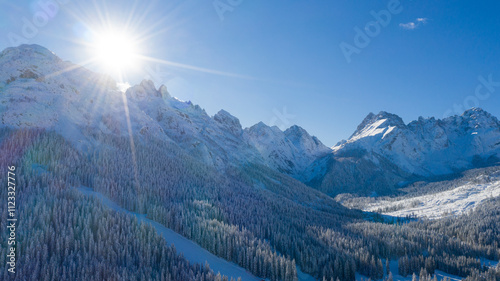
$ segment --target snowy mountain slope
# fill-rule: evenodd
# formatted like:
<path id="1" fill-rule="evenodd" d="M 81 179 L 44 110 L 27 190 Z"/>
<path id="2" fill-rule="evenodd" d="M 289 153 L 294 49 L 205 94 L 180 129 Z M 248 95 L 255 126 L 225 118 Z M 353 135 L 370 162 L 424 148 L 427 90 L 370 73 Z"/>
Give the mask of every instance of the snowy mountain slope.
<path id="1" fill-rule="evenodd" d="M 378 154 L 388 159 L 399 167 L 408 172 L 423 176 L 441 175 L 471 168 L 478 165 L 499 162 L 498 154 L 500 150 L 500 121 L 482 109 L 474 108 L 465 112 L 460 116 L 454 116 L 441 120 L 430 118 L 425 119 L 421 117 L 417 120 L 405 125 L 400 117 L 386 112 L 381 112 L 377 115 L 372 114 L 368 115 L 349 140 L 342 144 L 333 148 L 337 155 L 341 155 L 351 150 L 364 149 L 369 154 Z"/>
<path id="2" fill-rule="evenodd" d="M 239 163 L 248 161 L 263 164 L 264 162 L 257 150 L 245 142 L 243 138 L 243 130 L 237 118 L 222 110 L 211 118 L 206 112 L 197 105 L 170 97 L 164 85 L 157 91 L 151 81 L 144 81 L 139 85 L 129 88 L 126 92 L 129 104 L 135 104 L 139 110 L 150 117 L 166 136 L 191 153 L 206 162 L 221 168 L 228 163 Z M 140 132 L 152 130 L 157 130 L 153 128 L 142 128 Z"/>
<path id="3" fill-rule="evenodd" d="M 86 129 L 93 129 L 106 133 L 110 133 L 124 136 L 129 134 L 127 118 L 130 118 L 131 132 L 136 135 L 145 136 L 154 136 L 184 144 L 184 148 L 194 151 L 207 161 L 221 165 L 221 160 L 215 155 L 223 155 L 221 147 L 231 147 L 223 143 L 216 143 L 211 135 L 222 136 L 218 141 L 234 142 L 235 136 L 226 132 L 198 106 L 183 102 L 171 97 L 163 85 L 157 90 L 151 81 L 144 81 L 123 93 L 116 86 L 116 82 L 78 66 L 61 60 L 45 48 L 35 45 L 23 45 L 17 48 L 10 48 L 3 51 L 0 57 L 0 88 L 2 92 L 0 99 L 2 120 L 2 124 L 11 127 L 38 127 L 54 129 L 67 138 L 77 142 L 87 141 L 80 132 Z M 253 155 L 259 154 L 254 150 Z"/>
<path id="4" fill-rule="evenodd" d="M 404 198 L 393 200 L 383 200 L 367 205 L 364 210 L 374 212 L 372 211 L 386 210 L 381 213 L 397 217 L 415 216 L 420 218 L 437 219 L 447 216 L 453 216 L 463 214 L 475 209 L 479 205 L 487 199 L 500 196 L 500 175 L 497 175 L 491 182 L 479 183 L 472 181 L 456 187 L 450 190 L 408 198 Z M 393 212 L 391 209 L 395 209 Z"/>
<path id="5" fill-rule="evenodd" d="M 297 126 L 293 126 L 284 132 L 275 127 L 272 128 L 260 123 L 244 130 L 238 119 L 223 109 L 211 117 L 197 105 L 170 97 L 163 85 L 157 92 L 151 81 L 144 81 L 139 85 L 128 89 L 126 93 L 130 103 L 137 105 L 140 110 L 153 118 L 158 124 L 166 135 L 187 150 L 197 155 L 207 163 L 212 163 L 219 167 L 223 167 L 225 163 L 231 162 L 235 163 L 249 162 L 269 166 L 289 175 L 296 176 L 317 157 L 331 151 L 316 138 L 311 136 L 303 129 Z"/>
<path id="6" fill-rule="evenodd" d="M 358 197 L 351 194 L 342 194 L 334 198 L 348 208 L 359 209 L 370 212 L 374 212 L 396 217 L 405 217 L 409 216 L 421 218 L 436 219 L 448 216 L 458 216 L 474 210 L 485 201 L 500 196 L 500 166 L 474 169 L 465 171 L 458 176 L 451 179 L 445 180 L 427 182 L 423 181 L 416 182 L 404 188 L 398 190 L 398 192 L 389 196 L 371 197 Z"/>
<path id="7" fill-rule="evenodd" d="M 256 148 L 267 161 L 272 168 L 289 175 L 300 178 L 305 168 L 311 164 L 314 160 L 329 153 L 330 149 L 325 146 L 315 137 L 310 135 L 302 128 L 298 126 L 293 126 L 283 132 L 276 126 L 270 127 L 261 122 L 253 126 L 244 130 L 244 136 L 247 141 Z"/>
<path id="8" fill-rule="evenodd" d="M 35 45 L 23 45 L 16 48 L 9 48 L 0 53 L 0 110 L 2 125 L 14 128 L 36 127 L 54 129 L 68 139 L 82 146 L 90 145 L 89 140 L 80 133 L 84 130 L 93 128 L 99 131 L 121 135 L 128 135 L 128 130 L 126 118 L 128 112 L 131 119 L 132 130 L 139 131 L 144 127 L 157 128 L 151 132 L 158 135 L 161 131 L 158 125 L 148 116 L 131 104 L 126 108 L 123 102 L 123 94 L 116 86 L 116 82 L 104 76 L 93 73 L 82 67 L 61 60 L 45 48 Z"/>
<path id="9" fill-rule="evenodd" d="M 267 139 L 252 129 L 243 130 L 238 119 L 222 109 L 213 118 L 197 105 L 179 100 L 171 96 L 163 84 L 158 90 L 153 83 L 145 80 L 123 92 L 119 90 L 115 81 L 102 75 L 93 73 L 80 66 L 63 61 L 50 51 L 38 45 L 23 45 L 16 48 L 9 48 L 0 53 L 0 112 L 3 125 L 14 128 L 37 127 L 54 129 L 81 148 L 88 148 L 96 140 L 90 140 L 81 133 L 84 130 L 96 130 L 101 132 L 125 136 L 129 134 L 128 123 L 132 134 L 143 137 L 154 137 L 175 142 L 183 148 L 206 162 L 221 168 L 230 163 L 250 162 L 275 168 L 296 176 L 319 155 L 330 150 L 301 128 L 295 126 L 284 132 L 275 131 L 274 139 Z"/>
<path id="10" fill-rule="evenodd" d="M 377 115 L 370 113 L 358 127 L 349 140 L 341 142 L 332 148 L 333 154 L 324 159 L 319 159 L 308 168 L 306 177 L 309 184 L 329 194 L 336 194 L 346 192 L 361 192 L 367 194 L 372 192 L 385 193 L 391 192 L 397 186 L 414 180 L 452 174 L 472 168 L 494 165 L 500 162 L 500 123 L 497 118 L 481 109 L 473 108 L 465 112 L 460 116 L 454 116 L 441 120 L 430 118 L 421 118 L 406 125 L 399 116 L 385 112 L 381 112 Z"/>

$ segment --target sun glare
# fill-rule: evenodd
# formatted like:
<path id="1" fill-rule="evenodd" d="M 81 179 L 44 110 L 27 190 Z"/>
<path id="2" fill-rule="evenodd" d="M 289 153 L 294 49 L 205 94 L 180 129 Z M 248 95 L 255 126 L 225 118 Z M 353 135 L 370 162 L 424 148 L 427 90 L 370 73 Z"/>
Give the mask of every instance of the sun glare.
<path id="1" fill-rule="evenodd" d="M 97 35 L 93 44 L 93 48 L 95 53 L 94 56 L 96 61 L 105 71 L 122 73 L 136 66 L 138 54 L 137 53 L 137 47 L 135 44 L 135 40 L 129 35 L 123 32 L 111 31 L 107 31 Z"/>

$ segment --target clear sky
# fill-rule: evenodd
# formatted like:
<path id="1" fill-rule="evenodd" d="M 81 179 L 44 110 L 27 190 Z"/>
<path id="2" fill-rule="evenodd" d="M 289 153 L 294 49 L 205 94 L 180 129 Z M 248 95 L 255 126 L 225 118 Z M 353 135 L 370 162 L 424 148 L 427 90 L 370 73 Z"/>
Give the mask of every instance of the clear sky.
<path id="1" fill-rule="evenodd" d="M 135 85 L 145 78 L 151 78 L 156 85 L 165 84 L 173 96 L 198 104 L 211 115 L 223 108 L 238 117 L 245 128 L 260 121 L 283 128 L 298 124 L 329 146 L 350 135 L 369 112 L 386 111 L 397 114 L 407 122 L 422 117 L 454 115 L 476 105 L 500 118 L 500 58 L 500 22 L 498 1 L 407 1 L 387 0 L 379 1 L 357 0 L 316 1 L 282 0 L 214 0 L 114 1 L 46 0 L 24 1 L 0 0 L 0 50 L 20 42 L 39 44 L 48 48 L 65 60 L 84 64 L 93 58 L 88 46 L 95 34 L 109 25 L 116 30 L 125 30 L 138 46 L 135 51 L 143 57 L 122 76 L 112 74 L 118 80 Z M 98 62 L 85 65 L 92 70 L 105 72 Z"/>

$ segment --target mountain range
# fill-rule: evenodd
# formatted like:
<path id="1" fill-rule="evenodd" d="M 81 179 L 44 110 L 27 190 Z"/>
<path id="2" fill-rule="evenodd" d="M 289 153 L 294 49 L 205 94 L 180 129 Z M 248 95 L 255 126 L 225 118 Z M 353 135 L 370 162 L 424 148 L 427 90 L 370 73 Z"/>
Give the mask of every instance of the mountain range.
<path id="1" fill-rule="evenodd" d="M 103 132 L 125 136 L 131 133 L 145 137 L 155 137 L 175 142 L 193 155 L 218 168 L 249 162 L 266 166 L 293 177 L 329 195 L 350 192 L 365 194 L 379 193 L 384 194 L 415 180 L 455 174 L 468 169 L 497 164 L 499 160 L 500 144 L 500 123 L 497 118 L 479 108 L 468 109 L 462 115 L 439 119 L 422 117 L 407 124 L 397 115 L 385 112 L 368 114 L 348 140 L 343 140 L 330 149 L 301 127 L 295 125 L 283 131 L 275 126 L 271 127 L 261 122 L 244 130 L 238 119 L 223 109 L 213 116 L 209 116 L 200 106 L 171 97 L 164 84 L 157 89 L 152 81 L 145 80 L 123 92 L 111 78 L 91 72 L 83 67 L 62 60 L 49 50 L 37 45 L 23 45 L 16 48 L 9 48 L 0 53 L 0 108 L 2 125 L 14 128 L 37 127 L 52 129 L 60 133 L 81 149 L 90 149 L 96 143 L 80 133 L 91 126 Z"/>
<path id="2" fill-rule="evenodd" d="M 246 280 L 361 280 L 360 276 L 375 279 L 390 278 L 392 271 L 405 278 L 419 272 L 422 277 L 445 272 L 454 276 L 499 278 L 500 271 L 485 265 L 485 261 L 496 261 L 500 256 L 498 245 L 498 167 L 478 168 L 499 164 L 500 121 L 478 107 L 442 120 L 423 118 L 406 124 L 396 115 L 385 112 L 368 114 L 350 138 L 330 148 L 299 126 L 292 126 L 284 131 L 261 122 L 245 129 L 237 118 L 223 109 L 211 117 L 200 106 L 174 98 L 163 84 L 158 88 L 148 79 L 123 91 L 112 78 L 63 60 L 39 45 L 22 45 L 0 52 L 0 169 L 15 168 L 19 213 L 19 245 L 23 245 L 18 261 L 20 280 L 228 280 L 239 276 Z M 461 206 L 455 217 L 447 217 L 449 206 Z M 415 220 L 408 217 L 416 209 L 419 218 L 430 217 L 435 221 Z M 459 177 L 450 181 L 421 183 L 447 177 Z M 0 255 L 0 268 L 6 265 L 5 255 Z M 9 280 L 8 272 L 4 269 L 0 279 Z M 9 194 L 6 188 L 0 190 L 3 199 Z M 0 220 L 1 228 L 7 228 L 7 220 Z M 7 178 L 1 177 L 1 185 L 8 186 Z M 0 206 L 0 213 L 7 214 L 7 208 Z M 425 213 L 431 206 L 432 217 Z"/>

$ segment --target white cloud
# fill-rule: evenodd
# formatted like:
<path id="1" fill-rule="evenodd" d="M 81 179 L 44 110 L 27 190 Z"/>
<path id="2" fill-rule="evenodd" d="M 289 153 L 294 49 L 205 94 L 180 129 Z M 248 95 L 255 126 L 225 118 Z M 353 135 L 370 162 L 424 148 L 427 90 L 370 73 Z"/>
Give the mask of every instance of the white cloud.
<path id="1" fill-rule="evenodd" d="M 426 24 L 428 20 L 427 18 L 417 18 L 416 20 L 411 22 L 405 23 L 400 23 L 399 26 L 404 29 L 408 30 L 412 30 L 416 29 L 421 25 Z"/>

